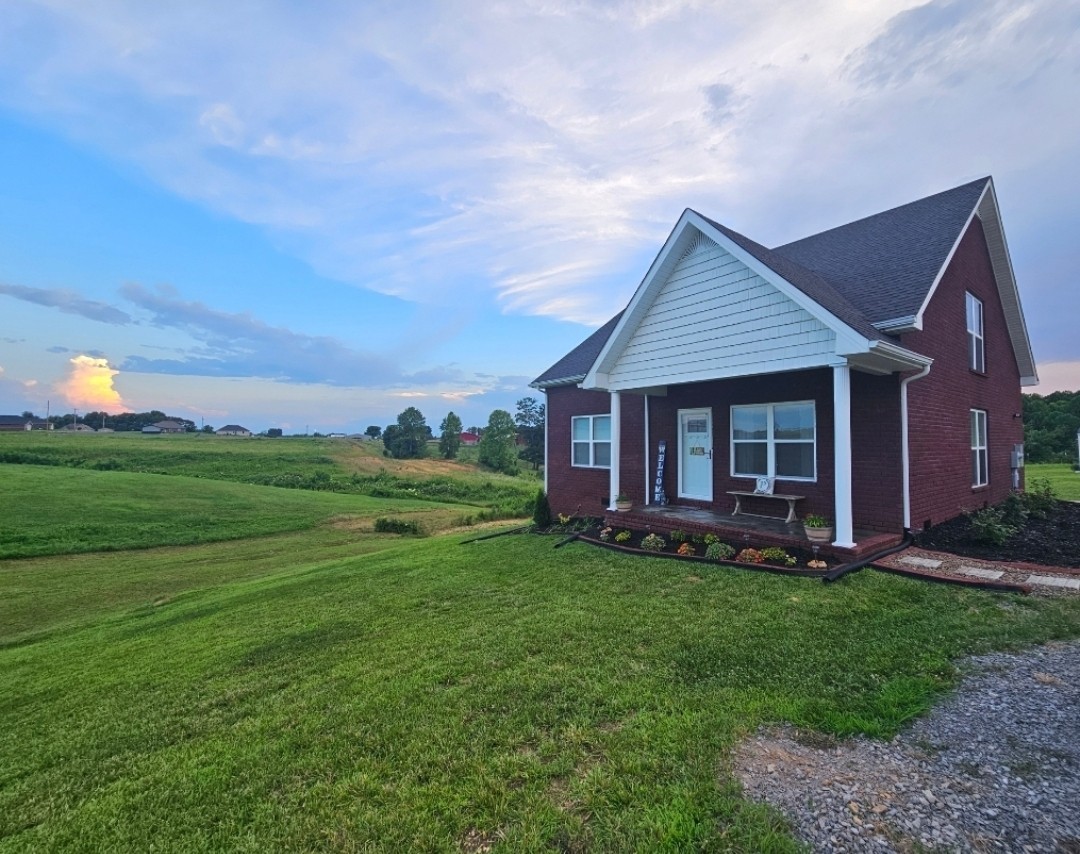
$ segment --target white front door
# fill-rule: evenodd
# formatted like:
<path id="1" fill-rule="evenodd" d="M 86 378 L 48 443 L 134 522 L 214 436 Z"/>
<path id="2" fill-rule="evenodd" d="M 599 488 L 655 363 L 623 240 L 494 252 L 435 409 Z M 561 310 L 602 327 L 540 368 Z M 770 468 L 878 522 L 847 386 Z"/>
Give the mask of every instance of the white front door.
<path id="1" fill-rule="evenodd" d="M 678 477 L 679 497 L 707 501 L 713 501 L 713 451 L 711 409 L 695 409 L 693 410 L 679 410 L 679 472 Z"/>

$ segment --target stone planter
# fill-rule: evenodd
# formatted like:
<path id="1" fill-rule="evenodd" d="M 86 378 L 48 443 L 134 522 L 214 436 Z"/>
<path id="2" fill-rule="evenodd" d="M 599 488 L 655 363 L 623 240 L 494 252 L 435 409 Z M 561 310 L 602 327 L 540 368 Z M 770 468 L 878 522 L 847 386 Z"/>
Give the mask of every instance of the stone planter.
<path id="1" fill-rule="evenodd" d="M 832 542 L 833 538 L 833 527 L 820 527 L 814 528 L 803 526 L 807 539 L 818 544 L 827 544 Z"/>
<path id="2" fill-rule="evenodd" d="M 616 500 L 615 505 L 617 511 L 622 512 L 629 511 L 632 506 L 632 501 L 628 499 L 622 500 Z"/>

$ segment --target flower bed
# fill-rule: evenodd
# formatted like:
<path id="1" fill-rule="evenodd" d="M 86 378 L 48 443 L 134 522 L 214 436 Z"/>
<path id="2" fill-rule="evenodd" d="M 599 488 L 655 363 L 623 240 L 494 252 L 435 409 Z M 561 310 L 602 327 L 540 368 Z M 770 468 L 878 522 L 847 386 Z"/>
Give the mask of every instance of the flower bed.
<path id="1" fill-rule="evenodd" d="M 591 526 L 581 532 L 580 538 L 590 543 L 622 552 L 725 565 L 775 572 L 814 576 L 822 576 L 829 567 L 825 561 L 816 559 L 813 552 L 760 545 L 737 544 L 723 540 L 713 534 L 693 535 L 676 531 L 663 535 L 651 532 L 625 528 Z"/>

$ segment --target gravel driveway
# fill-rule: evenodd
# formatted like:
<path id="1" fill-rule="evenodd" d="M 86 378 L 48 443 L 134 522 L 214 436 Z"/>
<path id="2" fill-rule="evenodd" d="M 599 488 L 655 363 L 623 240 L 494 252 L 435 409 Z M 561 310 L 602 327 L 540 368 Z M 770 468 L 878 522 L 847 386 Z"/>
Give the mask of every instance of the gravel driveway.
<path id="1" fill-rule="evenodd" d="M 818 852 L 896 851 L 1053 852 L 1080 854 L 1080 643 L 1056 643 L 1018 654 L 989 654 L 967 660 L 958 690 L 889 743 L 861 738 L 839 741 L 789 728 L 760 732 L 741 746 L 735 755 L 735 769 L 749 798 L 770 802 L 788 817 L 796 834 Z"/>

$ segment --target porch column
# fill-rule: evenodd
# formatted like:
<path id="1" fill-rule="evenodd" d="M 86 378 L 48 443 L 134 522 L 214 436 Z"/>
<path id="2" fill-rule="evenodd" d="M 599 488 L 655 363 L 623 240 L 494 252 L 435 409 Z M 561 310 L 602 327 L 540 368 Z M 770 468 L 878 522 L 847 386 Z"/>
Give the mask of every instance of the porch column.
<path id="1" fill-rule="evenodd" d="M 610 448 L 611 458 L 609 472 L 609 510 L 616 511 L 615 499 L 620 493 L 621 427 L 621 402 L 620 393 L 613 390 L 610 394 L 610 406 L 611 428 Z"/>
<path id="2" fill-rule="evenodd" d="M 833 366 L 835 498 L 835 546 L 849 548 L 854 547 L 852 485 L 850 374 L 850 367 L 846 364 Z"/>

